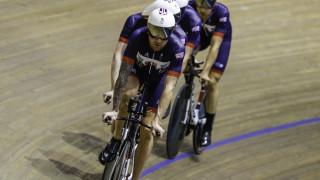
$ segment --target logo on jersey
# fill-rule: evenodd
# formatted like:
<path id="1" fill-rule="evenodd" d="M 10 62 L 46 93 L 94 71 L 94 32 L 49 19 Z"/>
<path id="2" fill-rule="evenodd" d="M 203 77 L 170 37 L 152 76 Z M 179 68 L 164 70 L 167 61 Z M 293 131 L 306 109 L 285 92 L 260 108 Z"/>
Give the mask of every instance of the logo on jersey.
<path id="1" fill-rule="evenodd" d="M 185 38 L 181 39 L 180 39 L 183 44 L 185 45 L 186 41 L 185 43 Z"/>
<path id="2" fill-rule="evenodd" d="M 222 63 L 216 62 L 214 64 L 216 67 L 223 68 L 224 66 Z"/>
<path id="3" fill-rule="evenodd" d="M 227 17 L 223 17 L 219 19 L 219 22 L 227 22 Z"/>
<path id="4" fill-rule="evenodd" d="M 149 58 L 142 55 L 138 52 L 137 57 L 137 63 L 139 66 L 140 67 L 148 66 L 148 65 L 153 67 L 157 70 L 159 74 L 164 72 L 165 71 L 166 71 L 170 64 L 170 60 L 169 62 L 161 62 L 158 60 Z"/>
<path id="5" fill-rule="evenodd" d="M 174 1 L 172 0 L 163 0 L 166 1 L 169 3 L 172 3 Z"/>
<path id="6" fill-rule="evenodd" d="M 200 26 L 196 26 L 192 28 L 192 32 L 196 32 L 200 31 Z"/>
<path id="7" fill-rule="evenodd" d="M 185 57 L 184 56 L 184 52 L 179 52 L 181 53 L 178 53 L 175 55 L 177 59 Z"/>
<path id="8" fill-rule="evenodd" d="M 216 27 L 217 26 L 213 25 L 203 24 L 203 28 L 209 32 L 214 32 Z"/>

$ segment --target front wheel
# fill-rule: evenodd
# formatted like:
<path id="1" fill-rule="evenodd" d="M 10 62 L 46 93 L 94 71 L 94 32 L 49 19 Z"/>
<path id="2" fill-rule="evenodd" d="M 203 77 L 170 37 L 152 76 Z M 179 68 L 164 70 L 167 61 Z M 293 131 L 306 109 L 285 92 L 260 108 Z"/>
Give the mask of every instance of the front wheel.
<path id="1" fill-rule="evenodd" d="M 103 174 L 102 179 L 103 180 L 112 180 L 113 178 L 114 170 L 118 163 L 117 164 L 118 160 L 118 157 L 116 158 L 110 162 L 106 163 Z"/>
<path id="2" fill-rule="evenodd" d="M 132 169 L 132 165 L 133 161 L 129 161 L 131 160 L 131 151 L 133 147 L 131 142 L 129 141 L 127 141 L 124 145 L 120 153 L 120 156 L 118 156 L 112 161 L 106 164 L 103 175 L 102 180 L 118 180 L 129 179 L 130 176 L 132 176 L 132 172 L 130 172 L 130 169 Z"/>
<path id="3" fill-rule="evenodd" d="M 119 158 L 119 164 L 115 170 L 114 174 L 115 175 L 113 176 L 117 178 L 113 178 L 117 180 L 122 180 L 129 179 L 130 175 L 131 177 L 133 172 L 130 172 L 130 170 L 133 164 L 132 164 L 133 162 L 131 156 L 132 149 L 134 148 L 131 142 L 129 141 L 127 141 L 124 146 Z"/>
<path id="4" fill-rule="evenodd" d="M 195 127 L 193 133 L 193 147 L 195 154 L 201 154 L 203 151 L 204 147 L 201 146 L 201 141 L 200 143 L 201 138 L 202 130 L 203 129 L 201 125 L 201 123 L 198 123 Z"/>
<path id="5" fill-rule="evenodd" d="M 187 124 L 189 120 L 187 119 L 189 118 L 188 113 L 188 107 L 190 102 L 190 98 L 187 96 L 190 96 L 190 87 L 186 84 L 182 86 L 177 95 L 174 103 L 172 109 L 168 127 L 167 140 L 166 146 L 167 148 L 167 156 L 171 159 L 175 158 L 175 157 L 178 153 L 182 144 L 185 134 L 186 124 Z"/>

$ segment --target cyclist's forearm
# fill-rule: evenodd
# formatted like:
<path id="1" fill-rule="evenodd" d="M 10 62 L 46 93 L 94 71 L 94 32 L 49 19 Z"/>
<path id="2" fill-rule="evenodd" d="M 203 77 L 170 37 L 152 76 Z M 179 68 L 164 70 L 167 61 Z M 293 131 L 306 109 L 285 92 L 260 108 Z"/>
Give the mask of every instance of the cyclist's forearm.
<path id="1" fill-rule="evenodd" d="M 183 73 L 184 72 L 188 62 L 188 60 L 191 54 L 192 54 L 193 48 L 192 48 L 189 46 L 185 46 L 185 53 L 183 61 L 182 69 L 181 72 Z"/>
<path id="2" fill-rule="evenodd" d="M 115 84 L 117 79 L 119 75 L 119 72 L 121 64 L 121 60 L 119 56 L 119 55 L 114 54 L 111 68 L 111 90 L 114 90 L 115 88 Z"/>
<path id="3" fill-rule="evenodd" d="M 165 81 L 163 93 L 162 94 L 159 101 L 157 113 L 156 115 L 158 119 L 162 119 L 163 116 L 168 107 L 173 95 L 173 91 L 175 87 L 177 79 L 176 77 L 171 76 L 167 76 Z"/>
<path id="4" fill-rule="evenodd" d="M 118 77 L 122 59 L 123 58 L 124 50 L 125 50 L 127 45 L 124 43 L 119 41 L 116 47 L 116 49 L 114 53 L 112 62 L 111 71 L 111 90 L 114 90 L 115 88 L 115 84 Z"/>
<path id="5" fill-rule="evenodd" d="M 218 55 L 219 49 L 223 39 L 221 37 L 217 36 L 213 36 L 211 40 L 211 44 L 209 52 L 206 59 L 205 66 L 204 64 L 203 72 L 205 72 L 209 73 L 209 72 L 211 68 L 215 62 Z"/>
<path id="6" fill-rule="evenodd" d="M 133 65 L 134 64 L 127 63 L 129 62 L 122 61 L 121 68 L 120 66 L 119 76 L 116 82 L 114 91 L 113 102 L 113 110 L 119 110 L 120 105 L 122 98 L 123 95 L 125 90 L 128 79 L 128 77 L 132 69 Z"/>

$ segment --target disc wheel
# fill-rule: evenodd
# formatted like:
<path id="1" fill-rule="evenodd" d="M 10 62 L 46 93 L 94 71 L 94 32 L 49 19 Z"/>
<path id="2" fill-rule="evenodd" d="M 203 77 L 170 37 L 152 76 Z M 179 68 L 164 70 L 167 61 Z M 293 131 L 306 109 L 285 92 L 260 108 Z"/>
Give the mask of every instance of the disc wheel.
<path id="1" fill-rule="evenodd" d="M 167 140 L 166 146 L 167 148 L 167 156 L 171 159 L 175 158 L 179 151 L 185 135 L 186 125 L 188 123 L 189 119 L 187 109 L 189 99 L 188 95 L 190 88 L 186 83 L 179 91 L 177 95 L 174 103 L 172 109 L 168 127 Z"/>

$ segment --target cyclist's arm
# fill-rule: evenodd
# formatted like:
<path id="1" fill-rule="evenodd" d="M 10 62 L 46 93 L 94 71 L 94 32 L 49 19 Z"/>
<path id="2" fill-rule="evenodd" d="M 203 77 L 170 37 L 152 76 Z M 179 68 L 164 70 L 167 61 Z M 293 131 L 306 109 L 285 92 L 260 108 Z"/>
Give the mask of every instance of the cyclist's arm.
<path id="1" fill-rule="evenodd" d="M 112 65 L 111 70 L 111 90 L 112 92 L 115 88 L 115 84 L 117 79 L 119 75 L 119 71 L 120 69 L 121 63 L 125 49 L 126 49 L 127 45 L 126 43 L 119 41 L 118 41 L 113 57 Z"/>
<path id="2" fill-rule="evenodd" d="M 133 63 L 125 62 L 127 61 L 122 61 L 119 73 L 119 76 L 117 80 L 116 80 L 114 92 L 113 101 L 113 110 L 114 110 L 118 111 L 119 109 L 122 98 L 123 95 L 125 90 L 128 79 L 128 77 L 132 69 L 133 65 Z"/>
<path id="3" fill-rule="evenodd" d="M 157 119 L 159 121 L 163 116 L 166 110 L 167 109 L 172 98 L 173 92 L 174 87 L 175 89 L 176 82 L 178 78 L 174 76 L 167 75 L 164 84 L 164 88 L 161 96 L 159 101 L 157 113 L 155 119 Z"/>
<path id="4" fill-rule="evenodd" d="M 207 74 L 209 73 L 212 66 L 216 60 L 219 50 L 220 46 L 222 42 L 223 38 L 220 36 L 213 35 L 211 39 L 211 46 L 209 50 L 209 52 L 207 56 L 203 71 L 202 70 L 202 74 Z"/>
<path id="5" fill-rule="evenodd" d="M 189 58 L 192 53 L 193 49 L 193 48 L 189 46 L 185 46 L 185 55 L 183 60 L 182 71 L 180 72 L 184 72 L 185 69 Z"/>

